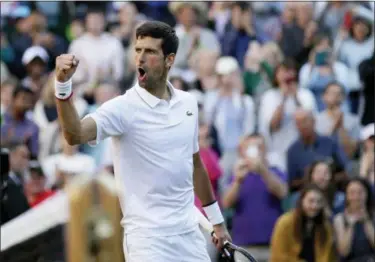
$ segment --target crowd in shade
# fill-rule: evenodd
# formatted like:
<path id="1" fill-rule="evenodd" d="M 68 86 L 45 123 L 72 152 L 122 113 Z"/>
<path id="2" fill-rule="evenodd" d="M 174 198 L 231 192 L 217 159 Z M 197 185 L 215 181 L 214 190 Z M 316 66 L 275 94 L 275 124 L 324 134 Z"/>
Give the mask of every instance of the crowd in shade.
<path id="1" fill-rule="evenodd" d="M 137 82 L 133 47 L 137 25 L 148 20 L 159 20 L 173 26 L 180 40 L 175 62 L 169 73 L 169 80 L 174 87 L 194 94 L 199 106 L 199 136 L 200 154 L 223 212 L 234 243 L 249 250 L 259 262 L 325 262 L 340 261 L 362 262 L 375 261 L 374 164 L 374 95 L 375 84 L 374 19 L 374 2 L 366 1 L 347 2 L 333 1 L 307 2 L 172 2 L 168 1 L 100 2 L 72 1 L 28 2 L 1 2 L 1 146 L 9 150 L 9 172 L 1 187 L 10 189 L 2 197 L 1 225 L 34 207 L 60 190 L 74 177 L 82 173 L 95 174 L 104 171 L 113 173 L 111 143 L 108 139 L 94 148 L 87 146 L 70 146 L 64 139 L 58 122 L 54 93 L 54 69 L 56 56 L 65 53 L 72 53 L 81 61 L 73 78 L 74 104 L 81 118 L 115 97 L 123 94 Z M 213 262 L 220 260 L 215 247 L 208 241 L 207 247 Z M 202 207 L 197 198 L 196 205 Z"/>

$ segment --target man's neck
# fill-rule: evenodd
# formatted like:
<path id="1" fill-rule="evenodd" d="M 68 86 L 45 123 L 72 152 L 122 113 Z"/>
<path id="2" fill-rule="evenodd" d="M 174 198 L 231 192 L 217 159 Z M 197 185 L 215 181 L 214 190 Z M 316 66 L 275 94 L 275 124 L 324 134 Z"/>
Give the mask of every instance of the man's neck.
<path id="1" fill-rule="evenodd" d="M 310 145 L 314 144 L 314 143 L 316 139 L 316 135 L 317 134 L 313 133 L 311 135 L 303 137 L 301 137 L 302 140 L 305 145 Z"/>
<path id="2" fill-rule="evenodd" d="M 23 113 L 18 112 L 16 109 L 12 108 L 11 110 L 11 114 L 12 116 L 15 120 L 20 121 L 24 120 L 25 116 L 25 114 Z"/>
<path id="3" fill-rule="evenodd" d="M 144 89 L 154 96 L 160 99 L 162 99 L 168 101 L 170 100 L 171 96 L 171 94 L 169 88 L 168 88 L 166 80 L 164 80 L 159 83 L 155 83 L 155 85 L 151 88 L 144 87 L 146 88 Z"/>

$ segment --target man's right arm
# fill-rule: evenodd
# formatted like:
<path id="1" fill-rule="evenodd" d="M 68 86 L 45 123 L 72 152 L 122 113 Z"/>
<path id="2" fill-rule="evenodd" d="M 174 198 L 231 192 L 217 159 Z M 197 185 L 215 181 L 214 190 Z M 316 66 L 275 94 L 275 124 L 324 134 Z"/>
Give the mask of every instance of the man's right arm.
<path id="1" fill-rule="evenodd" d="M 97 126 L 95 121 L 90 117 L 85 118 L 82 120 L 80 120 L 76 110 L 71 99 L 63 101 L 56 99 L 57 108 L 59 119 L 60 125 L 66 140 L 70 145 L 84 144 L 90 141 L 96 140 L 97 130 Z"/>
<path id="2" fill-rule="evenodd" d="M 95 139 L 97 134 L 97 127 L 95 121 L 91 118 L 87 118 L 81 121 L 74 106 L 71 98 L 73 93 L 72 86 L 72 78 L 79 64 L 79 60 L 74 55 L 68 54 L 62 54 L 56 58 L 55 73 L 56 77 L 55 88 L 55 95 L 59 122 L 65 138 L 70 145 L 82 144 Z"/>

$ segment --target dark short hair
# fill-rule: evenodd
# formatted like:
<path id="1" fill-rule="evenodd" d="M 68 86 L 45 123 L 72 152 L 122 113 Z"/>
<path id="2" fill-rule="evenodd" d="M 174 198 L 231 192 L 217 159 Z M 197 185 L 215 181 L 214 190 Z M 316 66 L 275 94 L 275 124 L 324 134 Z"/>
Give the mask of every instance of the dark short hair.
<path id="1" fill-rule="evenodd" d="M 17 86 L 13 92 L 13 98 L 16 98 L 19 94 L 24 93 L 26 93 L 32 95 L 34 94 L 32 90 L 31 89 L 26 87 L 22 85 L 18 85 L 20 86 Z"/>
<path id="2" fill-rule="evenodd" d="M 273 79 L 272 84 L 274 88 L 277 88 L 279 84 L 276 77 L 277 73 L 281 68 L 285 68 L 289 70 L 295 70 L 297 74 L 298 70 L 297 69 L 297 65 L 294 59 L 290 57 L 286 57 L 284 61 L 277 65 L 274 71 L 273 75 Z M 297 76 L 298 78 L 298 73 Z"/>
<path id="3" fill-rule="evenodd" d="M 176 54 L 178 49 L 179 44 L 179 40 L 174 29 L 172 27 L 165 23 L 157 21 L 147 21 L 140 25 L 136 30 L 136 39 L 145 37 L 149 37 L 158 39 L 162 39 L 162 43 L 161 47 L 164 55 L 165 56 L 172 54 Z"/>
<path id="4" fill-rule="evenodd" d="M 365 40 L 366 39 L 370 38 L 373 32 L 373 27 L 372 23 L 371 23 L 366 19 L 362 17 L 355 17 L 352 22 L 352 24 L 349 30 L 349 36 L 352 38 L 354 38 L 354 25 L 359 22 L 366 24 L 369 30 L 368 34 L 365 36 Z"/>
<path id="5" fill-rule="evenodd" d="M 323 94 L 325 94 L 331 86 L 339 86 L 343 95 L 346 95 L 346 90 L 344 86 L 340 83 L 337 81 L 332 81 L 330 82 L 325 86 Z"/>

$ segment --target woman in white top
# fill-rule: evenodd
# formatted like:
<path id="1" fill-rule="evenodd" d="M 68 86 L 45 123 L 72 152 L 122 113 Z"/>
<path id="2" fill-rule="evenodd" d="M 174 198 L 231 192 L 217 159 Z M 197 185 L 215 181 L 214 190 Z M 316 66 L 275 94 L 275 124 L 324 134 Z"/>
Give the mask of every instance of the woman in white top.
<path id="1" fill-rule="evenodd" d="M 287 59 L 277 67 L 275 71 L 274 88 L 265 92 L 261 99 L 259 111 L 258 125 L 260 133 L 266 138 L 269 150 L 278 153 L 285 162 L 286 152 L 289 147 L 298 137 L 298 132 L 294 120 L 294 114 L 299 107 L 307 110 L 316 111 L 316 101 L 311 91 L 303 88 L 298 88 L 296 67 L 294 62 Z"/>

